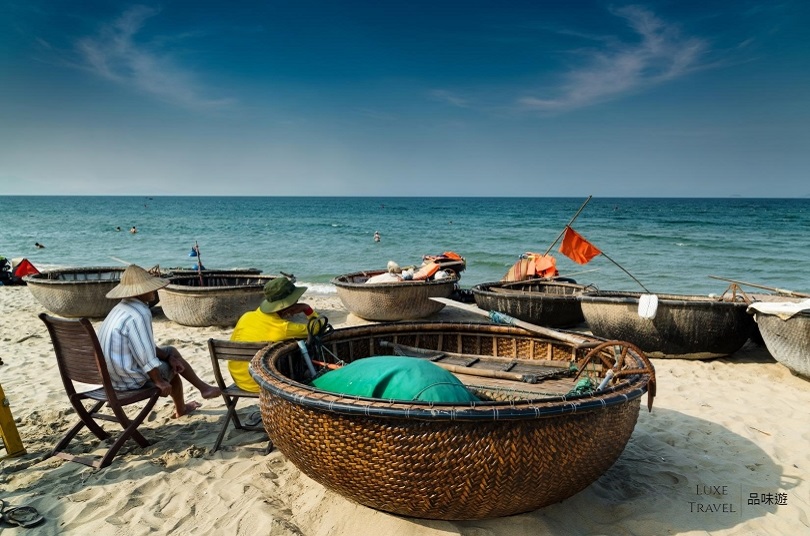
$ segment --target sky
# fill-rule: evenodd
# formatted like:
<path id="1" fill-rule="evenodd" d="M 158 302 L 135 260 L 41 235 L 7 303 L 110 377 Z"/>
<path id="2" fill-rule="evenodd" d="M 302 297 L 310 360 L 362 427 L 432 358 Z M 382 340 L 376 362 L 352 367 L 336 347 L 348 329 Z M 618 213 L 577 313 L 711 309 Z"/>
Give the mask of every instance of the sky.
<path id="1" fill-rule="evenodd" d="M 543 197 L 810 197 L 810 1 L 751 1 L 677 0 L 648 2 L 423 0 L 210 2 L 201 0 L 151 2 L 6 0 L 0 6 L 0 195 L 510 196 Z"/>

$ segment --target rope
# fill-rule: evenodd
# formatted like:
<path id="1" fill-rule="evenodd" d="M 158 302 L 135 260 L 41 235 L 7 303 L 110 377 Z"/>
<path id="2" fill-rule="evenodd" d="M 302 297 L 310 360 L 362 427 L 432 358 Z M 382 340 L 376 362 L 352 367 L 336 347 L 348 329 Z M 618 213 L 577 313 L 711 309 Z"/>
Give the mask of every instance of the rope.
<path id="1" fill-rule="evenodd" d="M 421 400 L 420 398 L 426 391 L 435 387 L 443 385 L 460 388 L 464 390 L 469 393 L 469 389 L 463 384 L 459 384 L 451 382 L 435 382 L 426 386 L 413 396 L 412 400 L 415 401 Z"/>
<path id="2" fill-rule="evenodd" d="M 334 330 L 333 326 L 329 323 L 327 316 L 311 317 L 307 324 L 307 336 L 306 345 L 311 355 L 315 356 L 315 360 L 324 363 L 328 363 L 332 362 L 340 366 L 347 364 L 324 346 L 322 339 L 331 334 Z M 327 366 L 322 366 L 323 370 L 329 370 Z"/>
<path id="3" fill-rule="evenodd" d="M 566 396 L 572 396 L 589 394 L 595 392 L 595 386 L 592 380 L 588 377 L 584 377 L 577 382 L 574 388 L 567 393 Z"/>

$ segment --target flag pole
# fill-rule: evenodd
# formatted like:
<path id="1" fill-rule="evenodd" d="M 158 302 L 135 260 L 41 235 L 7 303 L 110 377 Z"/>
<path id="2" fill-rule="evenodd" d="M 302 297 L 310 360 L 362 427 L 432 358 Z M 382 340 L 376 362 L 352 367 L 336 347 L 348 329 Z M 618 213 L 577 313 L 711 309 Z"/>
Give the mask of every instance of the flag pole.
<path id="1" fill-rule="evenodd" d="M 201 256 L 199 246 L 197 240 L 195 240 L 194 250 L 195 250 L 197 258 L 197 270 L 201 288 L 202 287 L 205 286 L 202 274 L 202 267 Z"/>
<path id="2" fill-rule="evenodd" d="M 600 251 L 601 255 L 603 256 L 623 271 L 629 276 L 644 289 L 647 293 L 651 293 L 641 282 L 628 271 L 614 260 L 604 253 Z"/>
<path id="3" fill-rule="evenodd" d="M 551 250 L 556 244 L 564 234 L 566 229 L 572 224 L 582 211 L 591 199 L 593 195 L 589 195 L 589 196 L 581 206 L 574 216 L 571 219 L 556 238 L 554 241 L 548 248 L 543 255 L 544 256 L 548 255 Z"/>

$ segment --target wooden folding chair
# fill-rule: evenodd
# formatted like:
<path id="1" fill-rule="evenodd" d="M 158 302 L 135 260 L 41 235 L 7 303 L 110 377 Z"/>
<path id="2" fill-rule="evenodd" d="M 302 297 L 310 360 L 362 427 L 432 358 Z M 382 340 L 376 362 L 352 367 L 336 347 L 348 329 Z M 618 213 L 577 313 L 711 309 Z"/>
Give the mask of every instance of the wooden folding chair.
<path id="1" fill-rule="evenodd" d="M 59 370 L 67 395 L 80 420 L 68 432 L 55 447 L 51 455 L 100 469 L 109 465 L 116 454 L 128 439 L 134 439 L 142 448 L 151 444 L 136 430 L 161 396 L 158 387 L 152 387 L 123 391 L 115 390 L 112 386 L 106 362 L 92 324 L 85 318 L 70 320 L 53 317 L 43 313 L 38 316 L 46 325 L 51 336 Z M 112 437 L 96 423 L 96 419 L 120 423 L 124 430 L 102 457 L 78 456 L 66 452 L 66 448 L 79 431 L 85 426 L 101 440 Z M 130 419 L 122 407 L 145 400 L 146 404 L 134 418 Z M 73 382 L 102 386 L 91 390 L 77 392 Z M 83 405 L 86 398 L 96 401 L 89 410 Z M 106 404 L 112 411 L 113 415 L 99 413 Z"/>
<path id="2" fill-rule="evenodd" d="M 264 431 L 263 426 L 246 426 L 241 423 L 236 411 L 237 402 L 241 398 L 248 398 L 259 399 L 259 393 L 242 390 L 234 383 L 227 385 L 223 376 L 220 365 L 220 361 L 249 361 L 263 348 L 269 344 L 265 342 L 239 342 L 215 339 L 211 338 L 207 341 L 211 358 L 213 371 L 217 384 L 221 391 L 227 410 L 222 427 L 211 452 L 218 450 L 230 423 L 233 422 L 235 429 L 244 429 L 254 431 Z M 274 446 L 269 442 L 266 452 L 270 452 Z"/>

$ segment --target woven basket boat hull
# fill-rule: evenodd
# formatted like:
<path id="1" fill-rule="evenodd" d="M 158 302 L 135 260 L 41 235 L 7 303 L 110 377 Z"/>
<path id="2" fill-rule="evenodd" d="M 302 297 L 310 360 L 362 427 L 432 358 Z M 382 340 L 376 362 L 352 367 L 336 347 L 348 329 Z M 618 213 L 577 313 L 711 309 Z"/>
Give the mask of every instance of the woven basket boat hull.
<path id="1" fill-rule="evenodd" d="M 799 313 L 786 320 L 782 320 L 778 316 L 756 312 L 755 318 L 766 347 L 773 357 L 793 372 L 805 378 L 810 380 L 810 313 L 806 312 Z"/>
<path id="2" fill-rule="evenodd" d="M 458 281 L 457 276 L 437 281 L 406 281 L 394 283 L 368 284 L 364 282 L 373 276 L 384 273 L 384 270 L 357 272 L 336 277 L 331 281 L 336 287 L 338 296 L 346 309 L 351 313 L 363 319 L 373 321 L 394 321 L 422 319 L 438 312 L 443 308 L 444 304 L 430 300 L 431 297 L 450 297 Z"/>
<path id="3" fill-rule="evenodd" d="M 705 296 L 681 295 L 658 295 L 657 313 L 653 319 L 642 319 L 637 312 L 641 293 L 600 291 L 582 293 L 580 300 L 585 320 L 595 336 L 628 341 L 637 345 L 652 358 L 707 359 L 729 355 L 740 349 L 757 329 L 752 317 L 746 312 L 747 304 L 743 302 L 722 301 Z"/>
<path id="4" fill-rule="evenodd" d="M 590 485 L 616 461 L 632 434 L 649 376 L 638 375 L 609 394 L 566 399 L 557 398 L 476 403 L 476 407 L 348 397 L 318 390 L 299 381 L 306 371 L 297 343 L 274 344 L 258 353 L 251 363 L 251 373 L 262 388 L 260 401 L 263 422 L 274 444 L 305 474 L 327 487 L 365 506 L 402 515 L 435 519 L 475 519 L 505 516 L 530 511 L 564 500 Z M 346 361 L 392 353 L 385 341 L 452 352 L 475 352 L 479 354 L 565 360 L 587 350 L 575 350 L 563 343 L 550 342 L 518 328 L 490 324 L 422 323 L 411 322 L 337 329 L 324 340 L 326 346 Z"/>
<path id="5" fill-rule="evenodd" d="M 90 318 L 104 318 L 120 300 L 106 298 L 106 294 L 118 284 L 125 268 L 117 267 L 86 267 L 45 271 L 39 274 L 28 275 L 24 278 L 31 293 L 40 304 L 53 314 L 71 318 L 85 317 Z"/>
<path id="6" fill-rule="evenodd" d="M 508 283 L 501 282 L 483 283 L 472 287 L 472 293 L 479 308 L 501 312 L 518 319 L 542 326 L 555 327 L 569 327 L 585 322 L 578 296 L 587 288 L 581 285 L 537 279 Z"/>
<path id="7" fill-rule="evenodd" d="M 215 273 L 202 275 L 204 285 L 200 286 L 200 276 L 182 276 L 170 278 L 171 283 L 158 291 L 164 313 L 171 321 L 188 326 L 234 326 L 243 313 L 258 308 L 264 297 L 263 288 L 266 282 L 277 277 L 269 275 L 235 275 Z"/>

